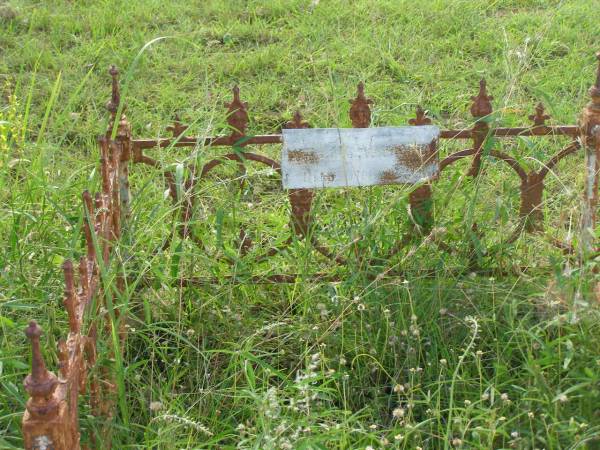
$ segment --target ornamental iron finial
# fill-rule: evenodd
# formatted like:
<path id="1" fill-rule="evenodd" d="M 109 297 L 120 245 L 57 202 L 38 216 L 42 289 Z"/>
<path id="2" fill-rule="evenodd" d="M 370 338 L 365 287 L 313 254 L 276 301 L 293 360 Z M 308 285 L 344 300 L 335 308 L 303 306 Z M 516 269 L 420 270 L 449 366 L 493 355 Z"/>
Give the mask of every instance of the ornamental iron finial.
<path id="1" fill-rule="evenodd" d="M 231 137 L 235 138 L 239 138 L 245 135 L 249 119 L 247 112 L 247 102 L 242 102 L 240 99 L 240 91 L 237 85 L 232 89 L 233 95 L 233 100 L 229 103 L 226 102 L 224 106 L 228 108 L 227 115 L 227 121 L 232 131 Z"/>
<path id="2" fill-rule="evenodd" d="M 546 126 L 545 121 L 550 119 L 550 115 L 545 114 L 545 108 L 542 102 L 539 102 L 535 109 L 535 114 L 529 116 L 529 120 L 533 121 L 535 127 Z"/>
<path id="3" fill-rule="evenodd" d="M 119 71 L 115 65 L 111 65 L 109 71 L 112 78 L 112 92 L 111 99 L 106 103 L 106 108 L 114 117 L 118 110 L 120 104 L 120 100 L 119 75 Z"/>
<path id="4" fill-rule="evenodd" d="M 303 129 L 310 128 L 310 126 L 308 122 L 304 121 L 301 112 L 298 110 L 296 110 L 293 116 L 293 119 L 287 122 L 286 123 L 284 128 L 291 129 Z"/>
<path id="5" fill-rule="evenodd" d="M 371 120 L 371 111 L 369 105 L 373 104 L 373 101 L 365 96 L 364 89 L 364 83 L 360 82 L 357 87 L 357 95 L 355 99 L 350 100 L 351 105 L 349 113 L 353 128 L 365 128 L 369 127 Z"/>
<path id="6" fill-rule="evenodd" d="M 40 338 L 42 330 L 33 319 L 25 330 L 25 334 L 29 339 L 31 343 L 32 353 L 32 365 L 31 374 L 27 376 L 24 382 L 25 388 L 31 397 L 27 403 L 27 408 L 30 413 L 35 416 L 47 416 L 56 412 L 58 405 L 57 401 L 52 398 L 54 392 L 58 384 L 58 379 L 53 373 L 48 371 L 42 356 L 40 346 Z"/>
<path id="7" fill-rule="evenodd" d="M 473 102 L 470 109 L 472 116 L 476 118 L 481 118 L 487 116 L 492 113 L 493 109 L 492 108 L 491 101 L 494 97 L 487 94 L 487 87 L 485 79 L 481 79 L 479 83 L 479 91 L 478 95 L 471 98 Z"/>
<path id="8" fill-rule="evenodd" d="M 427 111 L 423 110 L 423 109 L 419 104 L 416 109 L 416 117 L 409 120 L 409 124 L 414 126 L 429 125 L 433 122 L 431 120 L 427 115 Z"/>

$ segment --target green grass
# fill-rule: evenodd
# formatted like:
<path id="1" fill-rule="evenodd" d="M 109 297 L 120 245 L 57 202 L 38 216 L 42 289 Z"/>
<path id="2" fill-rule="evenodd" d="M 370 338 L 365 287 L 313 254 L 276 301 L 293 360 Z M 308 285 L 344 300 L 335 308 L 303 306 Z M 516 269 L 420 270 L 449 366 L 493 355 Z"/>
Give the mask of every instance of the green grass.
<path id="1" fill-rule="evenodd" d="M 432 243 L 417 245 L 389 260 L 365 268 L 348 244 L 359 235 L 358 254 L 381 256 L 408 227 L 406 188 L 394 187 L 319 192 L 315 234 L 349 260 L 347 267 L 335 268 L 300 242 L 264 263 L 252 263 L 259 250 L 239 259 L 236 226 L 245 223 L 254 241 L 265 246 L 289 237 L 288 202 L 276 176 L 253 165 L 242 193 L 230 182 L 236 168 L 228 166 L 188 195 L 197 195 L 194 230 L 207 241 L 208 252 L 177 238 L 162 176 L 145 167 L 132 167 L 133 200 L 130 233 L 118 252 L 129 275 L 147 274 L 155 279 L 153 287 L 136 290 L 130 285 L 118 304 L 130 328 L 123 365 L 116 378 L 123 393 L 112 424 L 113 448 L 443 448 L 600 448 L 600 348 L 597 304 L 591 292 L 593 262 L 583 267 L 548 244 L 548 236 L 577 243 L 583 160 L 581 153 L 563 161 L 548 178 L 544 207 L 546 235 L 525 235 L 513 245 L 502 244 L 516 225 L 519 181 L 501 164 L 485 158 L 483 175 L 472 182 L 463 176 L 469 163 L 456 164 L 435 185 L 435 216 L 454 252 L 448 254 Z M 3 97 L 0 115 L 0 448 L 21 448 L 20 422 L 26 396 L 21 382 L 28 371 L 29 349 L 22 330 L 33 317 L 44 327 L 43 347 L 49 367 L 57 370 L 56 344 L 68 328 L 62 301 L 61 262 L 82 255 L 80 192 L 98 187 L 96 138 L 108 123 L 104 106 L 110 92 L 107 68 L 112 62 L 122 68 L 127 113 L 136 137 L 161 137 L 175 111 L 190 125 L 190 134 L 226 133 L 223 106 L 236 82 L 250 107 L 250 133 L 274 132 L 299 107 L 313 126 L 349 126 L 348 103 L 361 79 L 374 102 L 373 125 L 404 125 L 421 103 L 443 127 L 470 126 L 469 104 L 480 77 L 486 77 L 495 108 L 494 125 L 524 125 L 537 100 L 544 100 L 554 123 L 575 123 L 593 80 L 600 33 L 600 6 L 596 0 L 398 1 L 159 2 L 154 1 L 12 1 L 0 5 L 0 69 Z M 342 282 L 318 282 L 303 278 L 294 284 L 277 286 L 227 281 L 230 267 L 215 257 L 233 254 L 237 273 L 333 272 Z M 534 169 L 563 145 L 562 139 L 518 139 L 499 144 Z M 165 164 L 201 163 L 223 152 L 218 147 L 147 152 Z M 106 425 L 90 415 L 86 396 L 81 397 L 81 431 L 85 439 Z M 169 285 L 179 275 L 219 278 L 218 285 L 184 289 Z M 474 258 L 480 266 L 514 271 L 512 276 L 471 276 L 464 270 Z M 100 365 L 112 369 L 110 336 L 100 339 Z M 391 267 L 406 270 L 406 277 L 371 277 Z M 170 233 L 175 237 L 165 252 L 152 253 Z M 481 240 L 469 233 L 473 220 L 480 224 Z M 431 279 L 418 275 L 422 268 L 436 269 Z M 257 150 L 277 157 L 278 146 Z M 444 154 L 458 147 L 446 142 Z"/>

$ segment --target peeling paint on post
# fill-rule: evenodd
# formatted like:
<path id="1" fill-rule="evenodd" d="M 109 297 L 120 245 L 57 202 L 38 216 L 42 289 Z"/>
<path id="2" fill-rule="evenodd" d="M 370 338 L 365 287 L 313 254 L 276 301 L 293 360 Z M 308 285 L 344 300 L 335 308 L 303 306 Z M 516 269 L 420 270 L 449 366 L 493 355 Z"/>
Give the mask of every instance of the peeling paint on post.
<path id="1" fill-rule="evenodd" d="M 439 171 L 439 163 L 437 153 L 437 142 L 441 131 L 435 126 L 423 126 L 419 127 L 395 127 L 340 129 L 283 129 L 282 170 L 283 186 L 288 189 L 363 186 L 391 184 L 412 184 L 434 179 Z"/>

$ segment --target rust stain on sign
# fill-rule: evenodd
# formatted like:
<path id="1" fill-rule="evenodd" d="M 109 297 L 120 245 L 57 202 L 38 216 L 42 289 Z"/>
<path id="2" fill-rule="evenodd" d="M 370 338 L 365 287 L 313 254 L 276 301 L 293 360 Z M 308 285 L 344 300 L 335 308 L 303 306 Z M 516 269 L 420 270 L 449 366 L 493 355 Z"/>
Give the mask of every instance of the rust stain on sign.
<path id="1" fill-rule="evenodd" d="M 401 145 L 394 147 L 394 153 L 395 153 L 398 165 L 406 167 L 413 170 L 418 170 L 435 159 L 436 147 L 434 143 L 431 144 L 426 146 L 409 146 Z"/>
<path id="2" fill-rule="evenodd" d="M 297 163 L 304 164 L 316 164 L 319 162 L 319 158 L 317 154 L 313 151 L 305 150 L 307 151 L 297 150 L 292 150 L 288 152 L 288 156 L 289 160 Z"/>
<path id="3" fill-rule="evenodd" d="M 379 176 L 380 184 L 384 185 L 387 184 L 394 184 L 398 181 L 398 176 L 394 170 L 385 170 L 381 172 L 380 178 Z"/>
<path id="4" fill-rule="evenodd" d="M 411 184 L 430 180 L 436 177 L 439 169 L 436 146 L 440 130 L 434 126 L 421 126 L 417 127 L 393 127 L 338 129 L 283 129 L 282 167 L 283 183 L 285 188 L 300 189 L 331 187 L 364 186 L 383 184 Z"/>

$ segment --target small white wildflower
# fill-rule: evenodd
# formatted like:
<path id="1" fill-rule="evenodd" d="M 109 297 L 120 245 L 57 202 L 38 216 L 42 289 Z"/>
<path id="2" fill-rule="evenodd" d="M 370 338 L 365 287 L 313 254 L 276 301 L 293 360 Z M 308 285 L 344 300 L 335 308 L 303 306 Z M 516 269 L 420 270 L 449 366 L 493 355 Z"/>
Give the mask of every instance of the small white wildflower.
<path id="1" fill-rule="evenodd" d="M 163 404 L 159 401 L 154 401 L 150 403 L 149 407 L 150 411 L 151 411 L 155 412 L 160 410 L 163 408 Z"/>
<path id="2" fill-rule="evenodd" d="M 395 393 L 401 393 L 405 391 L 405 389 L 403 385 L 401 384 L 396 384 L 393 389 Z"/>
<path id="3" fill-rule="evenodd" d="M 402 408 L 398 407 L 394 409 L 392 413 L 393 417 L 397 419 L 404 417 L 405 413 L 405 410 Z"/>
<path id="4" fill-rule="evenodd" d="M 377 429 L 377 424 L 372 424 L 368 427 L 373 430 Z"/>
<path id="5" fill-rule="evenodd" d="M 441 360 L 439 361 L 441 365 L 445 365 L 443 366 L 447 365 L 447 360 L 445 358 L 441 358 L 443 359 L 439 359 Z"/>
<path id="6" fill-rule="evenodd" d="M 439 310 L 439 314 L 443 316 L 447 314 L 448 312 L 447 308 L 442 308 Z"/>
<path id="7" fill-rule="evenodd" d="M 488 392 L 484 392 L 481 396 L 481 400 L 486 401 L 490 398 L 490 394 Z"/>
<path id="8" fill-rule="evenodd" d="M 528 411 L 528 417 L 531 419 L 535 418 L 534 417 L 534 413 L 530 411 L 529 413 Z"/>
<path id="9" fill-rule="evenodd" d="M 510 435 L 512 437 L 510 438 L 517 439 L 519 437 L 519 433 L 516 431 L 512 431 Z"/>
<path id="10" fill-rule="evenodd" d="M 363 311 L 367 308 L 366 307 L 363 303 L 359 303 L 357 307 L 358 311 Z"/>
<path id="11" fill-rule="evenodd" d="M 397 441 L 401 441 L 403 439 L 403 435 L 402 434 L 398 434 L 394 436 L 394 440 Z"/>
<path id="12" fill-rule="evenodd" d="M 451 442 L 451 445 L 454 447 L 460 447 L 462 444 L 462 440 L 458 438 L 453 438 Z"/>
<path id="13" fill-rule="evenodd" d="M 502 393 L 500 397 L 503 402 L 506 402 L 510 401 L 508 395 L 509 394 L 503 393 Z"/>
<path id="14" fill-rule="evenodd" d="M 565 403 L 569 400 L 567 395 L 563 393 L 561 393 L 557 398 L 557 400 L 561 403 Z"/>
<path id="15" fill-rule="evenodd" d="M 464 402 L 465 406 L 469 406 L 471 405 L 471 401 L 467 399 L 465 399 Z"/>
<path id="16" fill-rule="evenodd" d="M 416 318 L 418 317 L 414 314 L 411 315 L 411 320 L 412 322 L 416 322 L 418 318 Z"/>
<path id="17" fill-rule="evenodd" d="M 476 356 L 479 357 L 479 358 L 483 356 L 483 352 L 480 350 L 479 349 L 476 353 Z"/>

